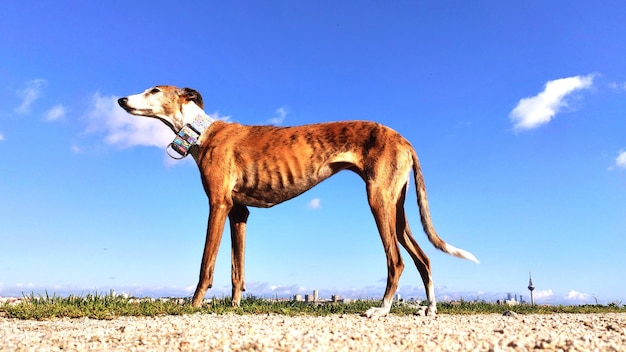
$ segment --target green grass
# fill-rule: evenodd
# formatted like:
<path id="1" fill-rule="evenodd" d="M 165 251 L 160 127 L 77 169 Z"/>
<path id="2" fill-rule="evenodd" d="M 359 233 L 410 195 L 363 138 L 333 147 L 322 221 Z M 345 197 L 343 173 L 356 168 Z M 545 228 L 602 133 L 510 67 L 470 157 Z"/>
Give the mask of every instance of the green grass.
<path id="1" fill-rule="evenodd" d="M 442 302 L 438 303 L 438 313 L 443 314 L 501 314 L 508 310 L 514 311 L 519 314 L 541 314 L 564 313 L 578 313 L 582 314 L 595 313 L 613 313 L 617 312 L 626 313 L 626 308 L 620 304 L 616 303 L 611 303 L 607 305 L 565 305 L 543 306 L 524 304 L 516 306 L 500 305 L 492 303 L 478 302 L 468 302 L 462 301 L 453 303 Z"/>
<path id="2" fill-rule="evenodd" d="M 112 291 L 108 294 L 88 294 L 84 296 L 75 296 L 61 297 L 47 294 L 44 296 L 31 294 L 18 304 L 0 304 L 0 316 L 22 319 L 39 320 L 64 317 L 75 318 L 87 317 L 95 319 L 111 319 L 122 316 L 152 316 L 175 315 L 201 313 L 206 314 L 267 314 L 323 316 L 333 314 L 359 314 L 370 308 L 379 306 L 381 301 L 367 300 L 356 300 L 346 304 L 340 303 L 308 304 L 310 303 L 284 301 L 278 302 L 256 298 L 251 296 L 243 299 L 240 307 L 232 307 L 230 298 L 213 299 L 199 308 L 192 307 L 189 300 L 134 299 L 116 295 Z M 626 313 L 626 308 L 620 304 L 569 306 L 539 306 L 521 305 L 512 307 L 490 303 L 462 302 L 438 304 L 438 314 L 501 314 L 507 310 L 512 310 L 519 314 L 584 313 L 602 313 L 619 312 Z M 416 309 L 415 305 L 405 304 L 394 304 L 390 314 L 401 315 L 413 315 Z"/>

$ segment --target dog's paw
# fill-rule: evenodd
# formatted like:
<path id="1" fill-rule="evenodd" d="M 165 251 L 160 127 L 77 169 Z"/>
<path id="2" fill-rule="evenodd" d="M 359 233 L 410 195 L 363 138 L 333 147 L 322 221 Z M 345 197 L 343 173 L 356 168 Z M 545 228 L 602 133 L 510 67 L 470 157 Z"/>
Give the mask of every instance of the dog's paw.
<path id="1" fill-rule="evenodd" d="M 383 317 L 387 316 L 390 310 L 390 308 L 380 307 L 382 308 L 371 308 L 362 314 L 363 317 L 366 317 L 371 319 Z"/>
<path id="2" fill-rule="evenodd" d="M 416 310 L 414 314 L 414 315 L 421 316 L 426 316 L 427 314 L 428 308 L 425 306 L 418 306 Z"/>

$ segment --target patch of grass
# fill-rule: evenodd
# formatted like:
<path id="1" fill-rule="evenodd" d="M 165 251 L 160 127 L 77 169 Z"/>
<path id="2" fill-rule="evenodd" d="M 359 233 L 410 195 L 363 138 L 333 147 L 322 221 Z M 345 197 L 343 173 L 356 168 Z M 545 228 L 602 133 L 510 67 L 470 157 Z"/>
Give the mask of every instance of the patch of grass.
<path id="1" fill-rule="evenodd" d="M 566 306 L 562 305 L 548 306 L 544 306 L 524 304 L 515 306 L 502 305 L 484 302 L 471 302 L 462 301 L 458 302 L 448 302 L 438 303 L 438 314 L 501 314 L 508 310 L 514 311 L 519 314 L 542 314 L 565 313 L 578 313 L 582 314 L 597 313 L 604 313 L 619 312 L 626 313 L 626 308 L 619 304 L 611 303 L 607 305 L 580 305 L 576 306 L 570 305 Z"/>
<path id="2" fill-rule="evenodd" d="M 60 317 L 78 318 L 85 317 L 96 319 L 112 319 L 119 316 L 147 316 L 170 315 L 189 314 L 198 311 L 189 304 L 180 304 L 174 300 L 134 299 L 116 295 L 112 291 L 108 294 L 88 294 L 83 297 L 72 295 L 65 297 L 61 297 L 54 295 L 37 296 L 33 294 L 26 296 L 19 304 L 5 304 L 0 307 L 0 312 L 4 312 L 5 316 L 23 319 L 41 320 Z"/>
<path id="3" fill-rule="evenodd" d="M 360 314 L 370 308 L 379 306 L 381 301 L 371 300 L 356 300 L 349 303 L 311 303 L 288 301 L 277 302 L 249 296 L 242 299 L 241 307 L 232 307 L 230 298 L 215 298 L 208 300 L 199 308 L 192 307 L 189 299 L 139 299 L 120 296 L 111 291 L 107 294 L 88 294 L 82 297 L 72 295 L 65 297 L 32 294 L 24 297 L 21 303 L 0 305 L 0 316 L 22 319 L 41 320 L 64 317 L 73 318 L 111 319 L 122 316 L 153 316 L 191 314 L 197 313 L 206 314 L 278 314 L 290 316 L 299 315 L 321 316 L 333 314 Z M 533 306 L 529 305 L 509 306 L 490 303 L 461 301 L 452 303 L 444 302 L 438 304 L 438 314 L 501 314 L 510 309 L 519 314 L 584 313 L 602 313 L 619 312 L 626 313 L 626 308 L 620 304 L 568 306 Z M 417 305 L 401 304 L 393 304 L 390 314 L 401 315 L 411 315 L 415 313 Z"/>

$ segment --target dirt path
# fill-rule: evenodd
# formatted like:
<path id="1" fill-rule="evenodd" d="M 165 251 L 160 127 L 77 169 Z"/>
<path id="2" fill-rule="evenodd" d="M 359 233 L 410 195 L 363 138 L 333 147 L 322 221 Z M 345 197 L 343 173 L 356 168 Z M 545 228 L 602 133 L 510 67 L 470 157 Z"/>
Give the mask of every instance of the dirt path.
<path id="1" fill-rule="evenodd" d="M 626 313 L 615 314 L 568 314 L 503 316 L 499 315 L 441 315 L 434 318 L 417 316 L 392 316 L 375 320 L 369 320 L 356 315 L 337 315 L 325 317 L 266 315 L 205 315 L 167 316 L 155 318 L 119 318 L 108 321 L 85 319 L 57 319 L 46 321 L 30 321 L 0 318 L 0 351 L 101 351 L 108 350 L 161 351 L 187 351 L 202 350 L 225 351 L 490 351 L 562 350 L 567 351 L 626 351 Z"/>

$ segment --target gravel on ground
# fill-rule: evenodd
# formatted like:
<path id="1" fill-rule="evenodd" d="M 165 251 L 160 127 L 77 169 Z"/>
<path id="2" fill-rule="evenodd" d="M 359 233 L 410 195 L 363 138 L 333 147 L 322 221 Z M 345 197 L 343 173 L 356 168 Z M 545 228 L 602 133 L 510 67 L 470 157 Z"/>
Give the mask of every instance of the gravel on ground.
<path id="1" fill-rule="evenodd" d="M 42 321 L 22 320 L 0 317 L 0 351 L 243 351 L 521 351 L 540 350 L 563 351 L 626 351 L 626 313 L 609 314 L 489 315 L 441 315 L 434 317 L 393 315 L 377 319 L 368 319 L 355 315 L 333 315 L 324 317 L 269 315 L 202 314 L 152 317 L 120 317 L 112 320 L 74 319 L 65 318 Z"/>

